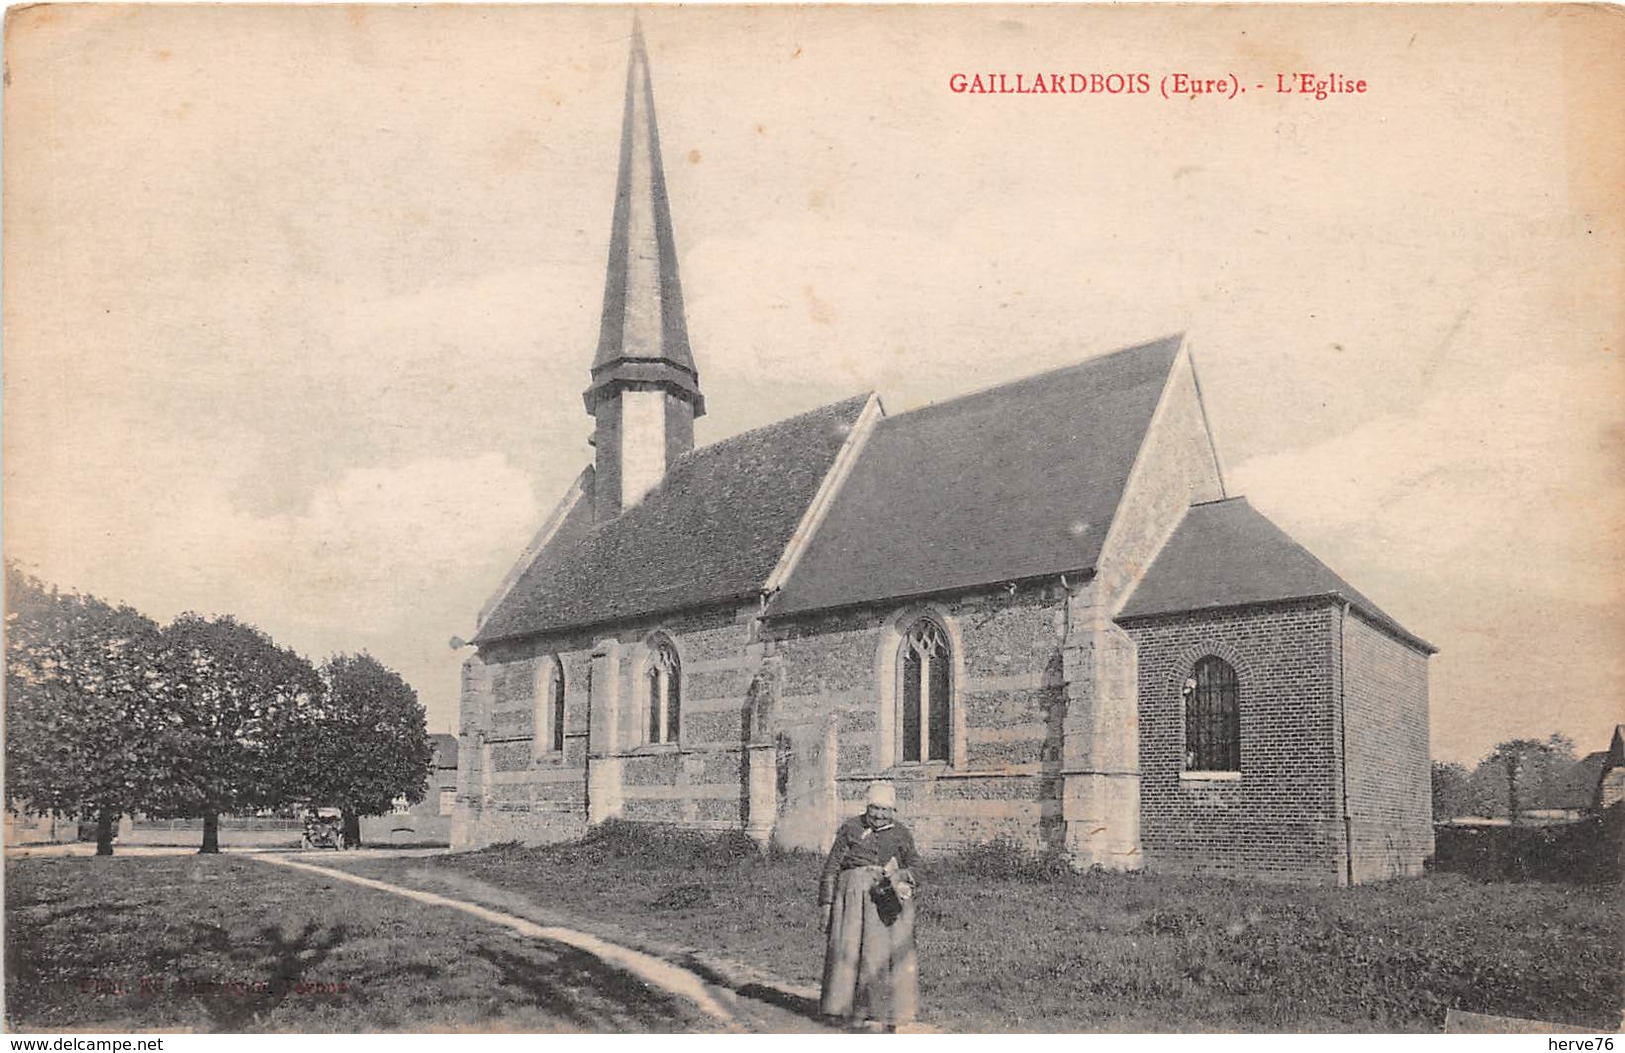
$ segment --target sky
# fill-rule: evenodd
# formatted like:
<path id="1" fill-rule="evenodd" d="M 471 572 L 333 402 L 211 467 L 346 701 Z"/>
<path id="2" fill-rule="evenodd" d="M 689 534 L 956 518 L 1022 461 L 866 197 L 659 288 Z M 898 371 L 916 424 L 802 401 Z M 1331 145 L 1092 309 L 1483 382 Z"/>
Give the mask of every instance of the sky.
<path id="1" fill-rule="evenodd" d="M 1621 19 L 1601 8 L 1171 7 L 643 9 L 692 345 L 710 411 L 696 426 L 702 444 L 870 389 L 895 413 L 1177 331 L 1189 337 L 1228 484 L 1440 652 L 1431 662 L 1433 754 L 1469 764 L 1501 739 L 1562 733 L 1594 751 L 1625 716 L 1625 365 L 1625 111 L 1616 81 Z M 184 611 L 235 614 L 313 659 L 364 649 L 407 676 L 440 732 L 455 726 L 459 668 L 477 611 L 586 462 L 591 423 L 580 402 L 598 332 L 631 20 L 629 8 L 182 6 L 13 9 L 7 25 L 4 164 L 4 552 L 51 582 L 132 604 L 162 621 Z M 956 94 L 953 73 L 1146 73 L 1150 91 L 1129 95 Z M 1308 71 L 1366 80 L 1366 92 L 1315 97 L 1277 92 L 1277 77 Z M 1244 94 L 1163 98 L 1164 74 L 1235 78 Z"/>

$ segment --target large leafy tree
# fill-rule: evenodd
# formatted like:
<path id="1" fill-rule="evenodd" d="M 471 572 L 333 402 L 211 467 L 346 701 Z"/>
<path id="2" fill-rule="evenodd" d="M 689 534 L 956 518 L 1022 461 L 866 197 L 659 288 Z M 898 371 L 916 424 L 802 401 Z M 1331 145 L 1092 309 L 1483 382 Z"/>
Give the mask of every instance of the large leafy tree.
<path id="1" fill-rule="evenodd" d="M 149 808 L 154 801 L 169 794 L 174 773 L 178 729 L 160 656 L 160 630 L 155 622 L 127 606 L 115 606 L 90 595 L 59 592 L 10 563 L 6 567 L 6 806 L 38 813 L 97 822 L 97 855 L 112 855 L 114 825 L 120 816 Z"/>
<path id="2" fill-rule="evenodd" d="M 1495 814 L 1505 814 L 1515 823 L 1528 811 L 1554 806 L 1562 788 L 1565 775 L 1575 762 L 1573 741 L 1560 734 L 1553 734 L 1544 740 L 1524 738 L 1509 740 L 1497 744 L 1474 771 L 1473 780 L 1495 803 Z"/>
<path id="3" fill-rule="evenodd" d="M 401 796 L 413 804 L 424 798 L 433 751 L 426 729 L 426 714 L 414 690 L 397 674 L 367 653 L 331 657 L 320 669 L 326 692 L 312 719 L 301 720 L 300 768 L 308 772 L 309 804 L 341 808 L 346 839 L 353 845 L 360 845 L 360 816 L 386 814 Z"/>
<path id="4" fill-rule="evenodd" d="M 1432 765 L 1432 806 L 1434 822 L 1441 822 L 1464 816 L 1492 815 L 1493 805 L 1466 767 L 1460 764 L 1434 761 Z"/>
<path id="5" fill-rule="evenodd" d="M 167 813 L 203 819 L 202 853 L 219 852 L 219 815 L 284 805 L 300 779 L 289 744 L 298 739 L 300 722 L 323 689 L 314 667 L 299 654 L 277 645 L 265 632 L 228 616 L 206 618 L 189 612 L 165 628 L 165 658 L 174 687 L 182 745 L 172 790 L 161 808 Z"/>

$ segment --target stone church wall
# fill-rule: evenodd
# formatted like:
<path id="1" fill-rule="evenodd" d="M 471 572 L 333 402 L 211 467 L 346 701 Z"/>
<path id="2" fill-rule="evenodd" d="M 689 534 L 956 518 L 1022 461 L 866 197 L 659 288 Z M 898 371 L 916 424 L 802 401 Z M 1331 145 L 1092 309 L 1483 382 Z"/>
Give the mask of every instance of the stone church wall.
<path id="1" fill-rule="evenodd" d="M 675 617 L 659 624 L 620 634 L 624 646 L 619 653 L 622 710 L 621 773 L 622 817 L 629 820 L 675 823 L 690 827 L 712 829 L 740 828 L 744 813 L 743 757 L 746 740 L 748 691 L 760 651 L 751 647 L 748 612 L 728 610 Z M 645 744 L 647 711 L 638 670 L 643 658 L 639 644 L 655 627 L 669 635 L 681 658 L 680 744 Z"/>
<path id="2" fill-rule="evenodd" d="M 458 798 L 458 817 L 453 826 L 453 847 L 469 847 L 512 839 L 539 844 L 581 836 L 588 826 L 588 753 L 615 776 L 600 785 L 602 816 L 715 829 L 740 827 L 745 814 L 743 773 L 750 683 L 762 649 L 751 646 L 749 619 L 731 607 L 568 636 L 545 636 L 487 646 L 464 673 L 461 754 L 472 759 Z M 667 634 L 681 660 L 680 744 L 646 744 L 644 700 L 635 689 L 649 636 L 657 631 Z M 536 727 L 537 697 L 555 658 L 563 664 L 565 684 L 564 751 L 551 751 L 536 737 L 549 729 Z M 614 663 L 615 671 L 594 693 L 591 682 L 595 658 Z M 596 724 L 599 741 L 593 742 L 593 707 L 613 708 L 613 722 Z"/>
<path id="3" fill-rule="evenodd" d="M 1400 641 L 1353 611 L 1346 617 L 1342 639 L 1348 793 L 1354 879 L 1360 882 L 1422 873 L 1423 860 L 1433 854 L 1427 672 L 1427 657 L 1409 644 Z"/>
<path id="4" fill-rule="evenodd" d="M 787 740 L 798 730 L 826 724 L 834 728 L 836 758 L 831 806 L 815 816 L 802 815 L 781 832 L 781 841 L 797 847 L 827 846 L 838 820 L 859 813 L 868 782 L 882 777 L 897 784 L 900 817 L 911 827 L 923 852 L 941 851 L 1002 837 L 1033 850 L 1047 846 L 1059 814 L 1057 772 L 1064 694 L 1060 678 L 1060 655 L 1065 604 L 1058 583 L 992 590 L 939 602 L 825 615 L 771 629 L 773 662 L 778 671 L 775 725 Z M 896 717 L 896 653 L 908 628 L 924 613 L 936 617 L 948 629 L 955 660 L 951 763 L 896 763 Z"/>
<path id="5" fill-rule="evenodd" d="M 1337 609 L 1322 602 L 1171 615 L 1137 621 L 1126 627 L 1138 648 L 1142 847 L 1147 868 L 1167 872 L 1200 872 L 1274 880 L 1334 884 L 1339 882 L 1343 832 L 1338 807 L 1335 720 Z M 1241 769 L 1238 779 L 1182 777 L 1185 736 L 1182 688 L 1197 660 L 1212 653 L 1233 665 L 1239 682 Z"/>
<path id="6" fill-rule="evenodd" d="M 451 841 L 456 849 L 509 840 L 550 841 L 578 836 L 585 828 L 584 784 L 581 772 L 585 754 L 584 725 L 586 673 L 591 652 L 582 640 L 545 639 L 490 648 L 468 663 L 472 671 L 465 671 L 460 757 L 469 758 L 459 791 Z M 565 749 L 560 753 L 549 750 L 536 737 L 547 729 L 535 727 L 537 693 L 555 655 L 563 665 L 566 697 Z"/>
<path id="7" fill-rule="evenodd" d="M 1066 847 L 1063 790 L 1068 707 L 1063 655 L 1068 603 L 1058 581 L 987 590 L 930 603 L 833 613 L 775 625 L 759 626 L 753 609 L 719 609 L 571 637 L 548 637 L 487 647 L 465 675 L 462 776 L 453 839 L 459 849 L 512 839 L 535 843 L 580 837 L 591 817 L 669 823 L 697 829 L 745 829 L 787 847 L 824 849 L 841 819 L 859 812 L 868 781 L 886 777 L 897 784 L 900 813 L 928 854 L 1002 838 L 1032 850 Z M 1137 657 L 1140 838 L 1144 865 L 1151 869 L 1337 884 L 1345 873 L 1337 725 L 1339 660 L 1346 659 L 1350 798 L 1356 881 L 1414 872 L 1432 847 L 1428 807 L 1425 657 L 1354 615 L 1340 635 L 1341 610 L 1320 600 L 1262 608 L 1162 616 L 1124 626 Z M 925 614 L 947 627 L 955 658 L 951 763 L 895 763 L 896 652 L 908 627 Z M 1236 779 L 1183 777 L 1183 680 L 1205 654 L 1218 654 L 1236 668 L 1241 692 L 1242 771 Z M 672 639 L 682 662 L 681 745 L 644 743 L 646 713 L 637 689 L 650 635 L 657 629 Z M 565 749 L 557 754 L 536 741 L 536 691 L 555 655 L 565 671 Z M 607 691 L 614 691 L 614 722 L 606 722 Z"/>

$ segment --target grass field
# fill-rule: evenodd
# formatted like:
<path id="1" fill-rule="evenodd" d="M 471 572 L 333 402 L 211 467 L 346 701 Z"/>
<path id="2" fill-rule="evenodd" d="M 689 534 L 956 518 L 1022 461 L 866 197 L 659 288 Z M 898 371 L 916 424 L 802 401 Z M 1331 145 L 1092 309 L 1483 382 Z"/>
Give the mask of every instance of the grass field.
<path id="1" fill-rule="evenodd" d="M 511 938 L 502 930 L 458 914 L 227 854 L 219 856 L 27 858 L 6 861 L 6 1022 L 9 1030 L 380 1031 L 493 1030 L 504 1031 L 669 1031 L 710 1026 L 687 1002 L 666 997 L 570 948 Z"/>
<path id="2" fill-rule="evenodd" d="M 927 1022 L 950 1030 L 1117 1031 L 1437 1031 L 1449 1007 L 1609 1030 L 1619 1029 L 1625 935 L 1618 888 L 1476 882 L 1453 874 L 1345 890 L 1290 888 L 1150 875 L 1053 873 L 1032 859 L 995 847 L 930 866 L 918 916 L 923 1014 Z M 382 877 L 470 892 L 468 878 L 522 895 L 542 908 L 620 932 L 754 964 L 795 983 L 817 983 L 822 951 L 815 904 L 819 860 L 799 854 L 762 859 L 742 837 L 708 838 L 608 823 L 584 841 L 543 848 L 509 846 L 424 860 L 356 860 L 345 865 Z"/>

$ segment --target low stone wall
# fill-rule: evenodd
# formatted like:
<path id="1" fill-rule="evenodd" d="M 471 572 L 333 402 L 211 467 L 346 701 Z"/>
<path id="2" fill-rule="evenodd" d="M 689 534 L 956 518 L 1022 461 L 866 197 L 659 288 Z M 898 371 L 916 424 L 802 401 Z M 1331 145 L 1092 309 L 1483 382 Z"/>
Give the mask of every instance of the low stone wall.
<path id="1" fill-rule="evenodd" d="M 302 834 L 302 822 L 298 819 L 222 817 L 219 827 L 219 843 L 222 848 L 242 847 L 298 847 Z M 202 844 L 203 824 L 201 819 L 125 819 L 120 824 L 116 840 L 119 845 L 197 846 Z"/>
<path id="2" fill-rule="evenodd" d="M 374 817 L 365 817 L 360 821 L 363 846 L 382 847 L 391 845 L 444 846 L 450 843 L 451 817 L 437 815 L 394 814 Z"/>

